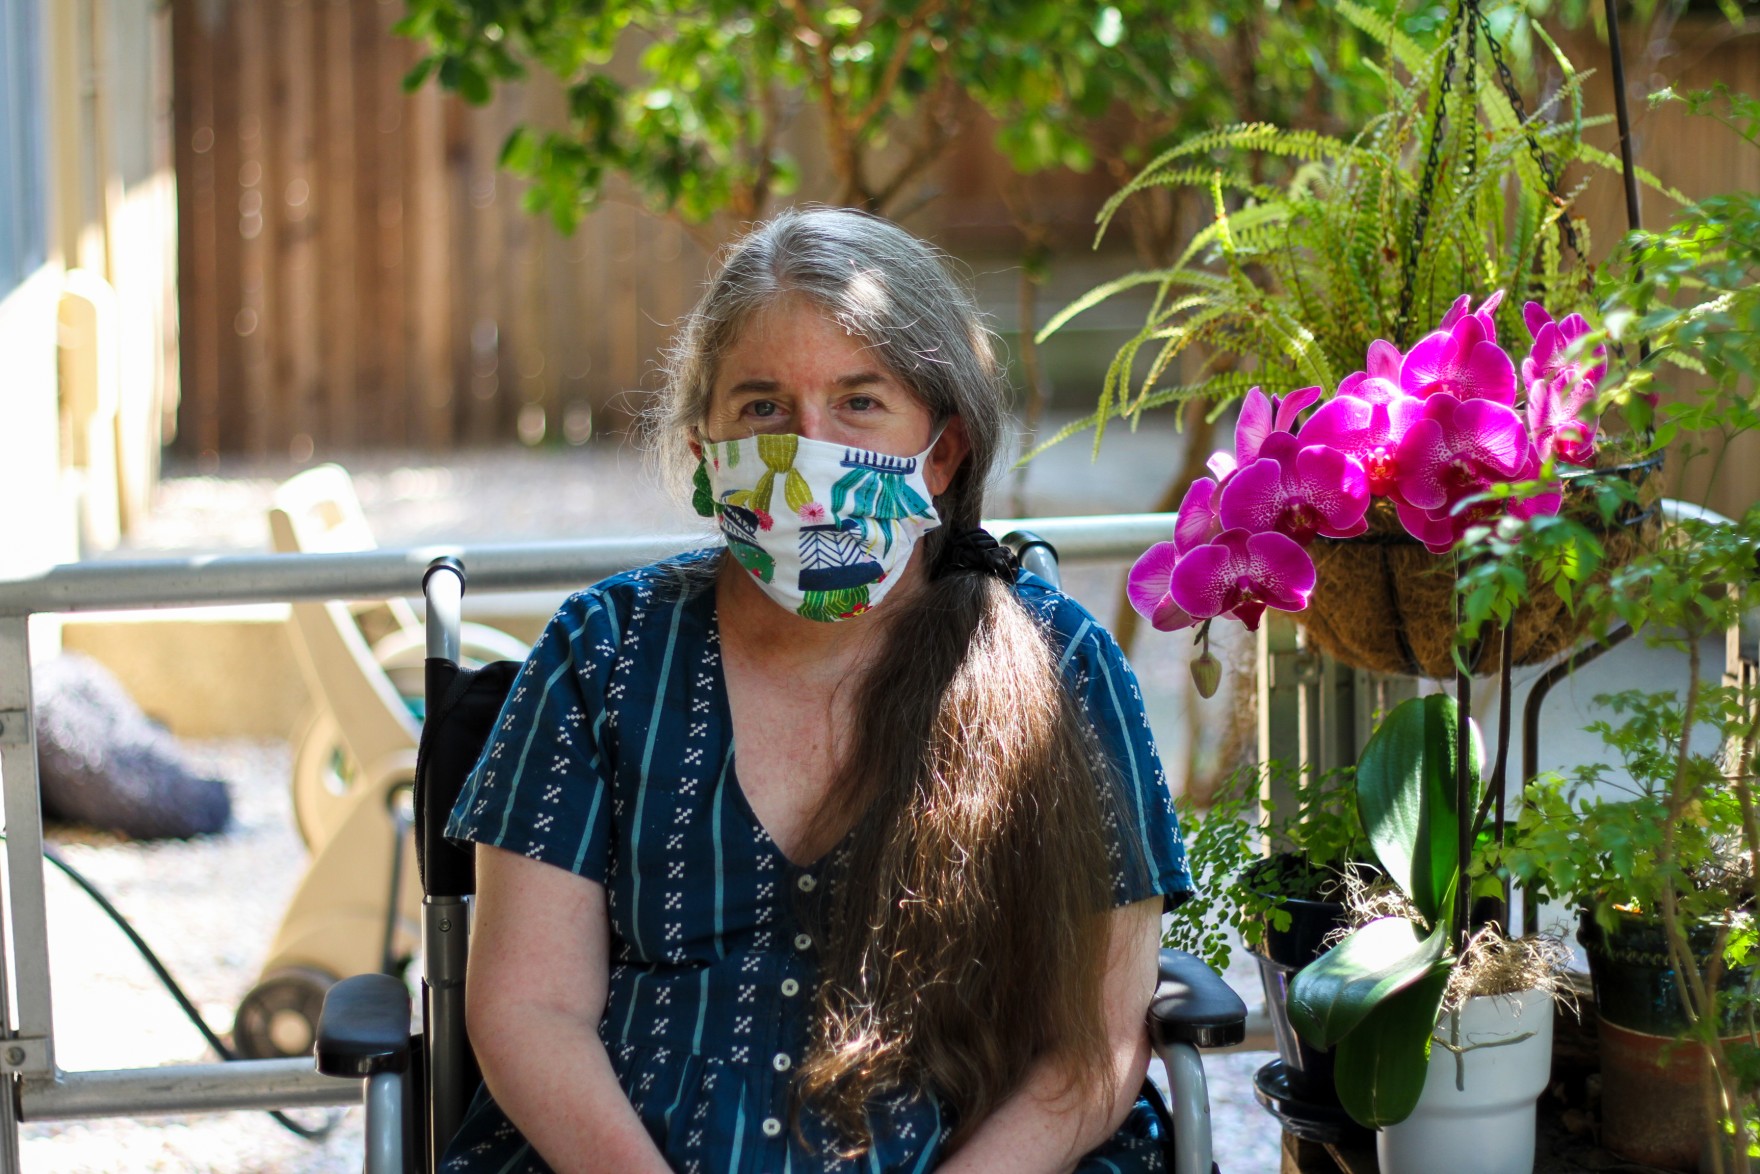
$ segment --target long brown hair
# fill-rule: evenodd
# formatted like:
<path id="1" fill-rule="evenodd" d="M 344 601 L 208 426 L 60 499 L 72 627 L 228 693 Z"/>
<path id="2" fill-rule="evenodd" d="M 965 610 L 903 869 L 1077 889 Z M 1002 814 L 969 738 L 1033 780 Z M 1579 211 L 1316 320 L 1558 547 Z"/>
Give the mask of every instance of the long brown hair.
<path id="1" fill-rule="evenodd" d="M 1073 1086 L 1108 1091 L 1112 1083 L 1103 999 L 1113 875 L 1113 781 L 1041 627 L 1003 582 L 970 572 L 934 574 L 949 536 L 979 524 L 986 481 L 1005 438 L 1007 389 L 976 308 L 933 249 L 885 220 L 845 209 L 785 212 L 734 244 L 669 356 L 669 394 L 658 415 L 662 445 L 704 419 L 719 359 L 753 314 L 786 294 L 803 294 L 871 345 L 938 418 L 962 417 L 973 452 L 936 503 L 944 525 L 926 536 L 922 555 L 932 574 L 920 589 L 887 605 L 882 646 L 852 698 L 856 721 L 808 840 L 826 844 L 854 822 L 817 911 L 824 941 L 814 1042 L 797 1073 L 798 1104 L 815 1108 L 856 1153 L 871 1144 L 866 1108 L 883 1092 L 929 1088 L 956 1117 L 955 1145 L 1016 1089 L 1034 1062 L 1053 1056 Z"/>

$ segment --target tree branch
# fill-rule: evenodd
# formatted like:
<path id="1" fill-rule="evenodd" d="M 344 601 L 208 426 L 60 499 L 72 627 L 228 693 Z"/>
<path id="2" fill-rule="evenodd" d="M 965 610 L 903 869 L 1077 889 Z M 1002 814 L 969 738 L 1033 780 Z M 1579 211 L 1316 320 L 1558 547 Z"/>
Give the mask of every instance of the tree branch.
<path id="1" fill-rule="evenodd" d="M 829 39 L 816 26 L 805 0 L 791 0 L 790 6 L 797 26 L 791 38 L 796 55 L 813 79 L 823 109 L 832 165 L 843 188 L 840 204 L 854 204 L 853 196 L 862 186 L 858 156 L 834 82 L 834 65 L 831 59 Z"/>
<path id="2" fill-rule="evenodd" d="M 909 55 L 912 44 L 912 34 L 927 23 L 940 9 L 942 0 L 928 0 L 922 8 L 899 24 L 898 37 L 882 77 L 865 108 L 851 120 L 854 134 L 858 136 L 865 134 L 875 119 L 883 113 Z"/>

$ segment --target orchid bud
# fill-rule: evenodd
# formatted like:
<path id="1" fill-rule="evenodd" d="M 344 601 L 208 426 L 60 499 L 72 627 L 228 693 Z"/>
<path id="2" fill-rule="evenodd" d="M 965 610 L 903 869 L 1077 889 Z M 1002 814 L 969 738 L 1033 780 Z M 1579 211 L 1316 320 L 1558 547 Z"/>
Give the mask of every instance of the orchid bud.
<path id="1" fill-rule="evenodd" d="M 1193 683 L 1200 697 L 1208 699 L 1214 696 L 1218 690 L 1221 680 L 1222 666 L 1219 660 L 1211 653 L 1206 645 L 1201 654 L 1192 661 L 1190 666 Z"/>

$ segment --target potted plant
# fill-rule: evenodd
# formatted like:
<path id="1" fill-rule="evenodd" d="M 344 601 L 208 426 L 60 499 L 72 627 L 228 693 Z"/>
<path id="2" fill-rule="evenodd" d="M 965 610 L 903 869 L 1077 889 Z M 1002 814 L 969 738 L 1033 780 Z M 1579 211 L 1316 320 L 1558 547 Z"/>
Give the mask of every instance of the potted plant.
<path id="1" fill-rule="evenodd" d="M 1676 968 L 1661 908 L 1671 901 L 1704 989 L 1717 1004 L 1711 1014 L 1722 1047 L 1743 1048 L 1750 1029 L 1755 882 L 1740 798 L 1726 780 L 1725 746 L 1749 735 L 1738 686 L 1700 686 L 1695 693 L 1697 738 L 1688 737 L 1685 704 L 1677 693 L 1631 690 L 1595 699 L 1614 716 L 1595 725 L 1618 761 L 1580 766 L 1569 779 L 1553 773 L 1530 782 L 1513 834 L 1496 859 L 1536 899 L 1559 900 L 1580 911 L 1578 933 L 1593 981 L 1601 1064 L 1601 1145 L 1626 1159 L 1669 1169 L 1697 1170 L 1707 1137 L 1713 1136 L 1719 1115 L 1703 1096 L 1710 1064 L 1706 1046 L 1693 1038 L 1685 976 Z M 1670 802 L 1681 774 L 1686 797 L 1677 813 Z"/>
<path id="2" fill-rule="evenodd" d="M 1184 796 L 1177 801 L 1196 893 L 1168 927 L 1163 944 L 1197 953 L 1219 973 L 1227 969 L 1235 940 L 1244 945 L 1258 968 L 1278 1057 L 1255 1073 L 1256 1095 L 1290 1132 L 1319 1141 L 1339 1141 L 1357 1128 L 1340 1105 L 1332 1082 L 1332 1051 L 1305 1044 L 1290 1024 L 1285 998 L 1290 977 L 1330 947 L 1330 935 L 1345 925 L 1344 897 L 1349 881 L 1366 867 L 1367 845 L 1357 813 L 1352 769 L 1329 771 L 1284 785 L 1297 796 L 1297 803 L 1280 811 L 1266 797 L 1282 764 L 1243 766 L 1218 785 L 1207 808 L 1199 809 Z"/>

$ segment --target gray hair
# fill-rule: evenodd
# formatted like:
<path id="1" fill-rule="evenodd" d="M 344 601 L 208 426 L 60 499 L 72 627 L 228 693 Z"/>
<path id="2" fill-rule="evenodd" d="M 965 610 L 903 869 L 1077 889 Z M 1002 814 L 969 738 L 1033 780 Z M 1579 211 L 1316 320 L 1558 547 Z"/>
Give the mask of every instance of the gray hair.
<path id="1" fill-rule="evenodd" d="M 665 358 L 665 389 L 650 418 L 655 443 L 666 467 L 688 467 L 694 463 L 685 444 L 689 429 L 705 421 L 720 361 L 753 316 L 788 294 L 805 297 L 878 352 L 880 358 L 940 420 L 960 415 L 970 439 L 972 454 L 936 504 L 949 527 L 975 526 L 982 511 L 984 489 L 1005 437 L 1009 391 L 979 311 L 938 250 L 885 219 L 858 210 L 820 207 L 784 211 L 731 244 L 700 301 L 682 324 Z"/>

